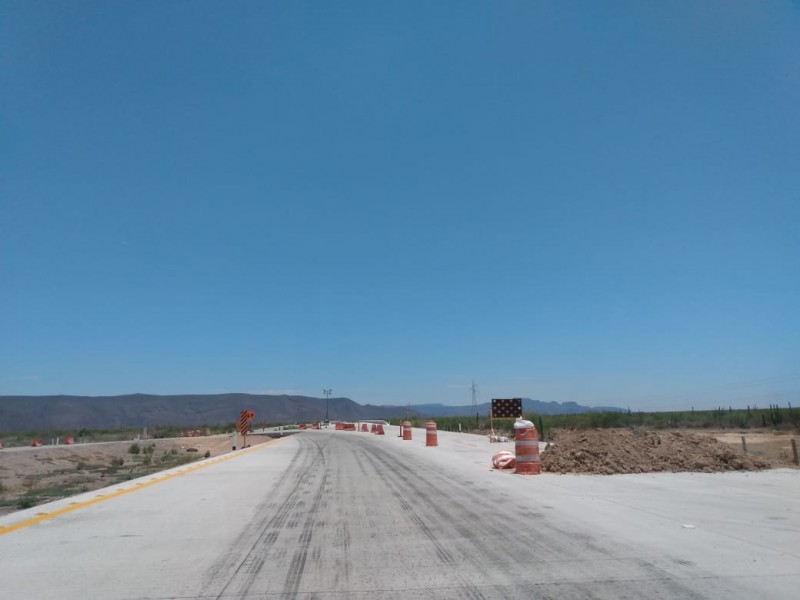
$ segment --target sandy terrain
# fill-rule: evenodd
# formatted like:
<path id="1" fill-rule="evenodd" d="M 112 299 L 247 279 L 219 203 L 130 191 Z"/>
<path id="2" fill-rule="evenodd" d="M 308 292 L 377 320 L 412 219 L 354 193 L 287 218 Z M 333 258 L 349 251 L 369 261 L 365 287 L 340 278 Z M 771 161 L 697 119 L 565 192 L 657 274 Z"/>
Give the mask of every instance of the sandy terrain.
<path id="1" fill-rule="evenodd" d="M 96 489 L 204 458 L 207 452 L 210 457 L 231 452 L 231 436 L 220 435 L 204 437 L 138 441 L 139 453 L 132 453 L 132 441 L 53 447 L 21 450 L 0 450 L 0 514 L 59 498 Z M 271 438 L 264 436 L 248 436 L 248 445 L 269 442 Z"/>

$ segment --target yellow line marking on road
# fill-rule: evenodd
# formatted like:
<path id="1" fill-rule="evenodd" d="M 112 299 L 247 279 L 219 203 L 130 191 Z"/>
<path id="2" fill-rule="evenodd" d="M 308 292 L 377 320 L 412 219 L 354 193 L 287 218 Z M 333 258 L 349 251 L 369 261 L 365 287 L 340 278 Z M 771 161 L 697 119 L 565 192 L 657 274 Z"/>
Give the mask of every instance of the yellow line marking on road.
<path id="1" fill-rule="evenodd" d="M 207 467 L 217 463 L 230 460 L 272 445 L 268 442 L 223 456 L 216 461 L 204 461 L 191 467 L 187 470 L 183 470 L 164 475 L 159 478 L 139 485 L 117 490 L 106 495 L 99 494 L 92 499 L 80 502 L 72 502 L 67 506 L 49 513 L 37 513 L 37 516 L 19 522 L 8 526 L 0 526 L 0 535 L 5 535 L 14 531 L 21 530 L 41 522 L 53 519 L 59 516 L 115 498 L 125 495 L 131 492 L 141 490 L 145 488 Z M 286 437 L 273 441 L 278 442 L 290 438 Z"/>

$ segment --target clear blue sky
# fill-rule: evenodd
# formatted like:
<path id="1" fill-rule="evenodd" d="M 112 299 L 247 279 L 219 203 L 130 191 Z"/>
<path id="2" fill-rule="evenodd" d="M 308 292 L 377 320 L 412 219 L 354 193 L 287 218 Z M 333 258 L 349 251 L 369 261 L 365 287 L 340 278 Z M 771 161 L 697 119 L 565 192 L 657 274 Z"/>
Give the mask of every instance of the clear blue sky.
<path id="1" fill-rule="evenodd" d="M 470 403 L 470 380 L 478 382 L 481 399 L 515 396 L 646 409 L 800 402 L 800 2 L 704 2 L 46 2 L 0 1 L 0 394 L 67 394 L 285 392 L 321 396 L 323 386 L 362 403 Z"/>

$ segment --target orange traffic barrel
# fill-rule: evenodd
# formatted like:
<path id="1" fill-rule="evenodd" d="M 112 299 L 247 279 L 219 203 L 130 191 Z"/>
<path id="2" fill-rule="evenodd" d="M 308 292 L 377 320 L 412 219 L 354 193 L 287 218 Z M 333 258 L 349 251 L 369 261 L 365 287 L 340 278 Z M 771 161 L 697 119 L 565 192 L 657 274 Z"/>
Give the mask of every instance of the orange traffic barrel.
<path id="1" fill-rule="evenodd" d="M 508 469 L 516 467 L 516 459 L 513 453 L 504 450 L 493 455 L 492 460 L 493 467 L 497 469 Z"/>
<path id="2" fill-rule="evenodd" d="M 402 436 L 404 441 L 412 440 L 412 426 L 410 421 L 404 421 L 402 428 Z"/>
<path id="3" fill-rule="evenodd" d="M 518 419 L 514 425 L 515 432 L 516 474 L 530 475 L 541 473 L 541 466 L 539 452 L 538 432 L 532 422 L 522 419 Z"/>
<path id="4" fill-rule="evenodd" d="M 437 424 L 431 420 L 426 422 L 426 447 L 434 447 L 438 446 Z"/>

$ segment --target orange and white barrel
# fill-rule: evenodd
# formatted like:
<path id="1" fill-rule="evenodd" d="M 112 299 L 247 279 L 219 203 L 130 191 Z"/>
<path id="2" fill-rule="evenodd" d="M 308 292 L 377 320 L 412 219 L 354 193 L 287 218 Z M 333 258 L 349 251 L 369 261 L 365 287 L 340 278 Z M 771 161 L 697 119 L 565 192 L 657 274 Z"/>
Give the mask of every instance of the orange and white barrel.
<path id="1" fill-rule="evenodd" d="M 541 465 L 539 451 L 538 433 L 532 422 L 518 418 L 514 425 L 515 432 L 516 474 L 531 475 L 541 473 Z"/>
<path id="2" fill-rule="evenodd" d="M 412 426 L 410 421 L 405 421 L 402 426 L 402 437 L 404 441 L 412 440 Z"/>
<path id="3" fill-rule="evenodd" d="M 438 441 L 437 426 L 435 421 L 430 420 L 426 422 L 426 447 L 434 447 L 438 446 Z"/>
<path id="4" fill-rule="evenodd" d="M 516 467 L 516 460 L 514 455 L 512 452 L 503 450 L 504 451 L 497 452 L 492 458 L 493 467 L 497 469 L 508 469 Z"/>

